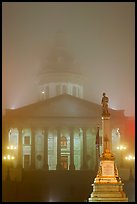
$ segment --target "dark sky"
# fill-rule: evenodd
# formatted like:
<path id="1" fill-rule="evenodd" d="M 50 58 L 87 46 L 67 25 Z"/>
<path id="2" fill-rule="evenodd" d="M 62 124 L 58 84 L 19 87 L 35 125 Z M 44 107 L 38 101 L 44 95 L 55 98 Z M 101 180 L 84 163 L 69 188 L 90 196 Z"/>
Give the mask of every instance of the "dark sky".
<path id="1" fill-rule="evenodd" d="M 13 3 L 3 2 L 2 5 L 2 85 L 2 100 L 3 110 L 6 108 L 15 108 L 35 102 L 39 100 L 39 91 L 37 83 L 37 74 L 45 61 L 50 46 L 54 40 L 56 33 L 60 30 L 65 33 L 67 46 L 69 51 L 74 57 L 87 81 L 85 85 L 84 94 L 85 99 L 100 104 L 102 93 L 105 91 L 110 100 L 109 107 L 116 109 L 125 109 L 125 115 L 134 116 L 135 106 L 135 3 L 126 2 L 120 3 L 112 2 L 102 3 L 92 2 L 86 3 L 82 2 L 75 3 L 71 2 L 65 3 L 53 2 L 49 3 L 45 2 L 41 3 L 36 2 L 28 3 Z"/>

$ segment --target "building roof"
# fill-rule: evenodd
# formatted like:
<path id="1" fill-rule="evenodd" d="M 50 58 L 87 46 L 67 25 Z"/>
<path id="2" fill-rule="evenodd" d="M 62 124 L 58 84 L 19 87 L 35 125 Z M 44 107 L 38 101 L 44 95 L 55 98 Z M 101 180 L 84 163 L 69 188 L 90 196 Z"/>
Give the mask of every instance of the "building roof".
<path id="1" fill-rule="evenodd" d="M 6 114 L 7 116 L 24 117 L 79 117 L 83 118 L 87 117 L 94 118 L 100 118 L 102 113 L 102 109 L 101 105 L 91 102 L 72 96 L 68 94 L 63 94 L 58 96 L 50 98 L 46 100 L 37 102 L 14 110 L 8 109 L 6 110 Z M 110 115 L 112 117 L 124 117 L 124 111 L 122 110 L 116 111 L 118 110 L 109 109 Z"/>

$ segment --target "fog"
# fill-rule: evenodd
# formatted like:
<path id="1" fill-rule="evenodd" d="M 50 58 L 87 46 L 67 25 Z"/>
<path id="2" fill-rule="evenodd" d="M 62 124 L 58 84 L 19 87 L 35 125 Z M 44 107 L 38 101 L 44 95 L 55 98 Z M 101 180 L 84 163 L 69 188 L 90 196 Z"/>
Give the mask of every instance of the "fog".
<path id="1" fill-rule="evenodd" d="M 75 61 L 78 65 L 76 69 L 86 77 L 87 81 L 84 88 L 84 99 L 100 104 L 103 92 L 105 91 L 110 100 L 109 106 L 114 109 L 121 110 L 125 110 L 125 115 L 130 116 L 134 116 L 135 108 L 135 2 L 129 2 L 107 3 L 89 2 L 86 3 L 82 2 L 73 3 L 75 2 L 40 2 L 42 3 L 34 2 L 30 3 L 26 2 L 16 3 L 3 2 L 2 5 L 2 107 L 3 111 L 7 108 L 15 108 L 39 101 L 39 90 L 37 82 L 37 76 L 42 67 L 44 66 L 50 49 L 53 45 L 56 34 L 60 30 L 64 32 L 68 52 L 74 57 Z"/>

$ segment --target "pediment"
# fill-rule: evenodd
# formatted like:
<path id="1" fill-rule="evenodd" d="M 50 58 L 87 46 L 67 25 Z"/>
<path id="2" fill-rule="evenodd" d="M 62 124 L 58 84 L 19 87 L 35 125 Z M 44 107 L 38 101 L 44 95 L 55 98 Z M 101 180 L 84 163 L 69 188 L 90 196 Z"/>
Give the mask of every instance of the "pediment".
<path id="1" fill-rule="evenodd" d="M 12 114 L 13 116 L 36 117 L 100 117 L 101 115 L 101 105 L 96 104 L 79 98 L 67 94 L 63 94 L 55 97 L 26 106 L 13 110 L 8 110 L 7 114 Z M 115 110 L 111 111 L 114 112 L 114 111 Z"/>

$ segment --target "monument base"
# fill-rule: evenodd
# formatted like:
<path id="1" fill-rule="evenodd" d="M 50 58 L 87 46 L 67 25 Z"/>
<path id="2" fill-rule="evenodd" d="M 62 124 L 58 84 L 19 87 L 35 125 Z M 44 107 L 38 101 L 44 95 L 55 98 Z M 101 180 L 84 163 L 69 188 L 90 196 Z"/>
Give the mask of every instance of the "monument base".
<path id="1" fill-rule="evenodd" d="M 106 150 L 104 153 L 102 153 L 100 164 L 96 178 L 94 180 L 94 184 L 92 184 L 93 188 L 93 192 L 92 192 L 90 197 L 88 200 L 88 202 L 128 202 L 128 198 L 127 198 L 125 193 L 123 190 L 123 184 L 120 177 L 118 175 L 118 171 L 116 166 L 114 162 L 114 157 L 112 153 L 111 152 Z"/>
<path id="2" fill-rule="evenodd" d="M 128 202 L 128 197 L 127 199 L 126 195 L 123 190 L 123 185 L 125 184 L 119 183 L 112 184 L 110 183 L 105 183 L 107 184 L 99 183 L 94 183 L 93 185 L 92 183 L 93 189 L 93 193 L 92 191 L 91 196 L 88 200 L 88 202 Z"/>

